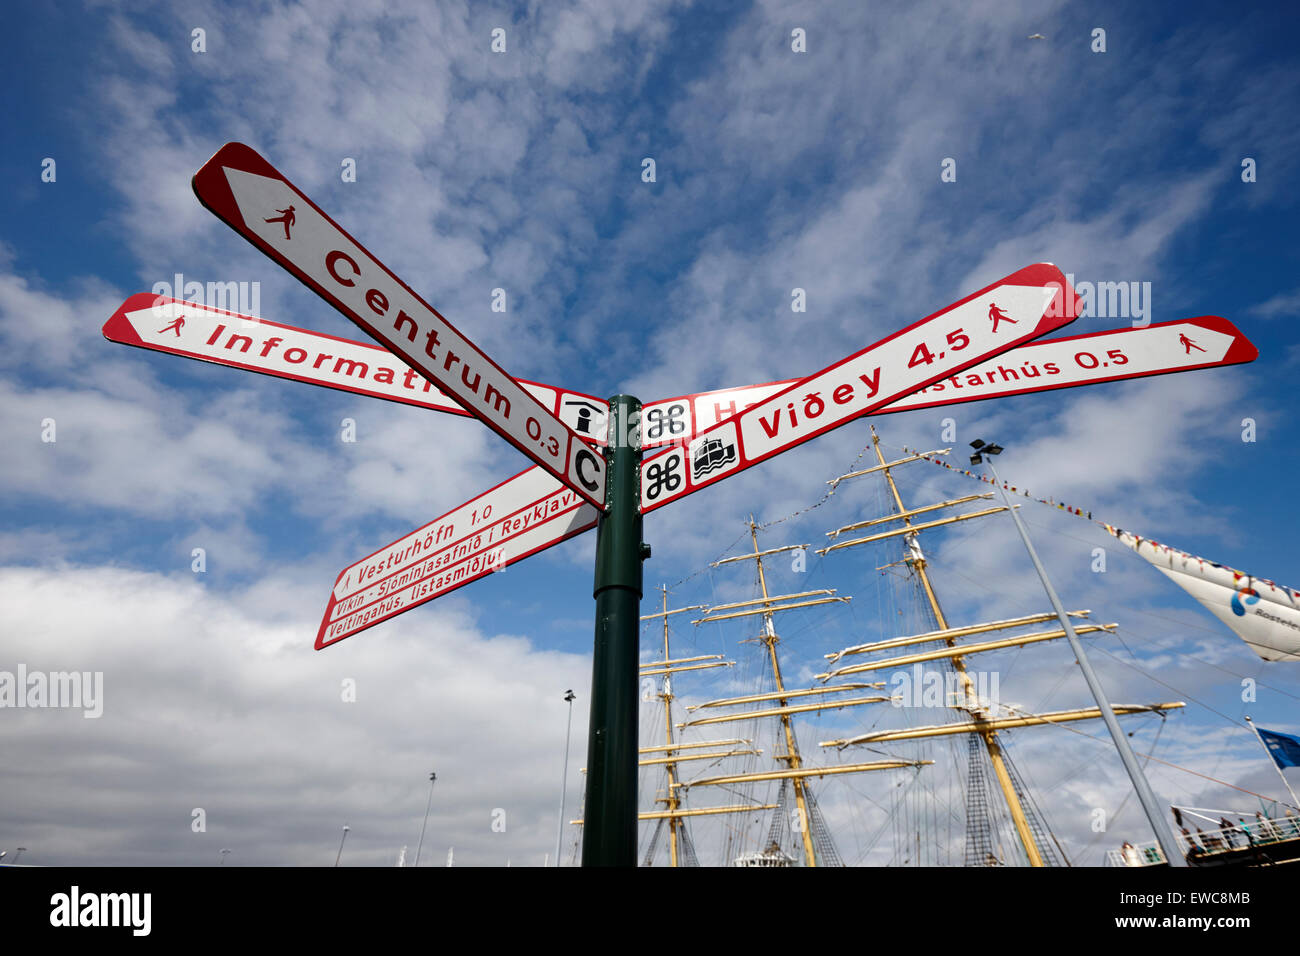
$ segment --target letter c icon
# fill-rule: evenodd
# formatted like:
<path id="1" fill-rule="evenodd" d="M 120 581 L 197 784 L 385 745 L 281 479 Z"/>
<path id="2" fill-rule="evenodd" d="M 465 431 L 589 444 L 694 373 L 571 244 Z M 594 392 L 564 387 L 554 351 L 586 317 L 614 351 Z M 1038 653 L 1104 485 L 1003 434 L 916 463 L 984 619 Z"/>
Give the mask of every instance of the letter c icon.
<path id="1" fill-rule="evenodd" d="M 583 465 L 589 461 L 594 465 L 597 461 L 596 455 L 589 449 L 584 447 L 575 454 L 575 470 L 581 484 L 589 491 L 594 492 L 598 487 L 598 482 L 587 477 Z"/>

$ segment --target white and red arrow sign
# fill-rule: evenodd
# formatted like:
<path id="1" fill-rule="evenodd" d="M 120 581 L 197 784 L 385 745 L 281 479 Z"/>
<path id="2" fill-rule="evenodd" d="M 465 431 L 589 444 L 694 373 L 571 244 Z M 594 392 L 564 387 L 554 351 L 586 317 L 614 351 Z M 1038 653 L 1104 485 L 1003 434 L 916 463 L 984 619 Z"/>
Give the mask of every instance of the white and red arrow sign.
<path id="1" fill-rule="evenodd" d="M 1135 328 L 1125 328 L 1028 343 L 873 411 L 878 415 L 1100 383 L 1252 362 L 1259 350 L 1225 317 L 1204 316 Z M 645 406 L 642 418 L 643 448 L 682 443 L 732 416 L 798 384 L 800 380 L 793 379 L 660 400 Z"/>
<path id="2" fill-rule="evenodd" d="M 532 467 L 343 570 L 336 581 L 314 645 L 318 650 L 594 527 L 599 513 L 539 467 Z"/>
<path id="3" fill-rule="evenodd" d="M 1178 372 L 1248 363 L 1258 358 L 1258 350 L 1229 320 L 1218 316 L 1204 316 L 1135 328 L 1126 328 L 1030 343 L 956 375 L 947 377 L 879 410 L 875 414 L 910 410 Z"/>
<path id="4" fill-rule="evenodd" d="M 194 176 L 193 188 L 202 204 L 368 333 L 373 338 L 590 503 L 604 508 L 605 463 L 602 457 L 323 212 L 258 153 L 243 144 L 230 143 L 222 147 Z"/>
<path id="5" fill-rule="evenodd" d="M 641 480 L 642 512 L 648 512 L 796 446 L 929 385 L 1069 323 L 1077 314 L 1076 296 L 1057 267 L 1041 263 L 1023 269 L 781 391 L 705 431 L 681 447 L 643 463 Z"/>
<path id="6" fill-rule="evenodd" d="M 428 379 L 401 363 L 387 349 L 185 301 L 144 293 L 130 296 L 102 327 L 103 335 L 111 341 L 335 389 L 467 417 L 472 415 L 441 392 Z M 603 444 L 608 404 L 600 398 L 518 379 L 525 390 L 590 443 Z"/>
<path id="7" fill-rule="evenodd" d="M 561 485 L 536 466 L 494 490 L 344 571 L 338 579 L 316 646 L 320 648 L 489 572 L 496 562 L 503 567 L 595 526 L 595 510 L 585 506 L 577 512 L 546 504 L 565 493 Z M 876 415 L 985 399 L 1250 362 L 1259 351 L 1228 320 L 1214 315 L 1185 320 L 1030 343 L 960 374 L 960 389 L 949 380 L 898 400 L 872 413 Z M 491 495 L 529 503 L 513 513 L 526 516 L 528 537 L 512 538 L 503 545 L 491 530 L 478 549 L 465 552 L 466 569 L 458 580 L 454 575 L 442 590 L 424 582 L 435 572 L 426 569 L 423 578 L 409 573 L 429 556 L 425 541 L 437 546 L 439 533 L 446 541 L 450 532 L 435 530 L 445 525 L 468 521 L 467 528 L 483 527 L 501 505 Z M 738 409 L 756 403 L 791 384 L 778 382 L 669 399 L 654 405 L 684 404 L 689 412 L 684 421 L 708 424 L 708 415 L 730 417 Z M 383 596 L 343 617 L 339 602 L 358 592 L 365 581 L 389 581 L 380 586 L 385 595 L 399 590 L 391 606 L 368 612 Z M 658 461 L 681 450 L 667 449 L 650 461 Z M 335 637 L 326 639 L 332 618 L 337 618 Z M 482 551 L 497 546 L 502 549 L 479 560 Z M 1203 357 L 1196 347 L 1207 349 Z"/>

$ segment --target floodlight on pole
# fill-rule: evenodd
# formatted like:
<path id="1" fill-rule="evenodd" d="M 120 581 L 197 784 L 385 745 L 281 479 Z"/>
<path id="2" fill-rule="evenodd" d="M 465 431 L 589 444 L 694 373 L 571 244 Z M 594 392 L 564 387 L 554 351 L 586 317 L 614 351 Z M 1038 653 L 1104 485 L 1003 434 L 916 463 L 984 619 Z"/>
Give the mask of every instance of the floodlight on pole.
<path id="1" fill-rule="evenodd" d="M 344 844 L 346 840 L 346 836 L 351 828 L 347 825 L 342 826 L 342 837 L 339 850 L 336 856 L 336 861 L 334 866 L 338 868 Z"/>
<path id="2" fill-rule="evenodd" d="M 555 855 L 555 867 L 560 867 L 560 852 L 562 839 L 565 801 L 567 784 L 567 768 L 569 757 L 569 749 L 571 736 L 572 704 L 576 696 L 570 688 L 563 698 L 569 704 L 568 721 L 566 728 L 566 738 L 564 764 L 564 769 L 562 778 L 561 799 L 559 818 L 557 825 L 557 833 Z"/>
<path id="3" fill-rule="evenodd" d="M 429 776 L 430 786 L 430 790 L 426 806 L 426 811 L 417 848 L 417 854 L 414 865 L 418 868 L 422 845 L 427 825 L 428 816 L 430 811 L 434 785 L 436 778 L 436 772 L 431 772 Z"/>
<path id="4" fill-rule="evenodd" d="M 972 464 L 979 464 L 983 456 L 989 456 L 988 466 L 1006 508 L 1013 520 L 1063 629 L 1122 761 L 1169 866 L 1186 868 L 1187 864 L 1181 851 L 1130 745 L 1117 720 L 1098 678 L 1089 661 L 1070 620 L 1032 544 L 1024 524 L 998 476 L 991 459 L 1005 449 L 995 444 L 987 444 L 978 439 L 970 443 L 977 453 L 972 456 Z"/>

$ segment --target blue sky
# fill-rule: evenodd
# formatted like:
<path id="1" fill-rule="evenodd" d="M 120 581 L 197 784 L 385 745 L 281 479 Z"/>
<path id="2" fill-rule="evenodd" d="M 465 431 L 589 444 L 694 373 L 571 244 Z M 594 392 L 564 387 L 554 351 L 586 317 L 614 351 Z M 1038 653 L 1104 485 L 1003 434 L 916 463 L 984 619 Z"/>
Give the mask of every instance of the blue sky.
<path id="1" fill-rule="evenodd" d="M 44 863 L 206 863 L 225 845 L 248 863 L 317 862 L 345 821 L 355 862 L 384 864 L 417 835 L 428 766 L 440 769 L 439 844 L 467 863 L 537 862 L 552 844 L 566 687 L 577 689 L 573 765 L 582 763 L 591 635 L 591 535 L 572 542 L 317 655 L 309 647 L 337 570 L 525 467 L 522 457 L 477 423 L 105 343 L 98 330 L 123 299 L 181 274 L 200 281 L 258 282 L 264 317 L 349 338 L 360 332 L 198 205 L 189 178 L 227 140 L 249 142 L 512 374 L 602 395 L 627 390 L 645 399 L 808 374 L 1033 261 L 1052 261 L 1079 280 L 1150 283 L 1151 322 L 1215 313 L 1233 320 L 1261 350 L 1253 365 L 879 419 L 886 447 L 940 448 L 941 418 L 953 417 L 960 441 L 994 436 L 1010 446 L 999 468 L 1010 481 L 1090 509 L 1099 517 L 1284 584 L 1300 585 L 1291 531 L 1297 452 L 1288 435 L 1297 368 L 1296 124 L 1295 16 L 1273 5 L 976 3 L 947 5 L 595 3 L 444 4 L 60 4 L 20 10 L 6 32 L 0 236 L 0 435 L 1 668 L 103 670 L 107 708 L 99 722 L 54 712 L 2 716 L 7 752 L 0 844 L 40 846 Z M 1074 517 L 1028 513 L 1066 602 L 1123 623 L 1136 661 L 1230 716 L 1300 732 L 1295 665 L 1265 665 L 1139 558 L 1114 550 L 1107 577 L 1086 572 L 1105 536 Z M 685 579 L 736 539 L 749 512 L 768 522 L 804 507 L 863 449 L 865 427 L 854 424 L 648 518 L 647 584 Z M 957 618 L 976 621 L 1035 586 L 1009 528 L 956 533 L 932 545 Z M 1163 733 L 1179 759 L 1253 789 L 1278 787 L 1248 737 L 1210 709 L 1190 707 Z M 875 566 L 865 558 L 812 564 L 807 577 L 860 596 L 849 617 L 817 612 L 791 655 L 810 668 L 834 636 L 886 629 L 871 605 Z M 1108 763 L 1092 791 L 1070 792 L 1059 825 L 1087 843 L 1086 807 L 1119 805 L 1125 785 Z M 806 541 L 871 509 L 844 497 L 771 531 Z M 924 464 L 910 466 L 908 499 L 973 493 L 979 486 Z M 1133 699 L 1184 699 L 1105 657 L 1097 665 Z M 679 597 L 696 604 L 703 588 L 749 598 L 749 579 L 699 575 Z M 1025 685 L 1025 700 L 1062 677 L 1062 651 Z M 1174 799 L 1230 800 L 1159 775 Z M 1239 700 L 1242 675 L 1274 686 L 1249 708 Z M 1124 326 L 1123 317 L 1080 317 L 1069 334 Z M 972 558 L 988 569 L 985 591 L 959 576 Z M 502 835 L 485 823 L 497 807 L 513 821 Z M 337 440 L 342 418 L 356 419 L 358 442 Z M 193 808 L 208 810 L 209 832 L 191 831 Z M 807 313 L 790 311 L 794 287 L 807 290 Z M 206 549 L 206 573 L 189 570 L 193 547 Z M 510 297 L 505 315 L 489 309 L 495 287 Z M 57 422 L 57 442 L 39 440 L 44 418 Z M 339 701 L 346 679 L 357 681 L 357 703 Z M 794 28 L 806 30 L 807 53 L 791 51 Z M 356 183 L 340 180 L 343 159 L 356 160 Z M 496 27 L 506 29 L 506 53 L 489 49 Z M 1095 27 L 1106 30 L 1106 52 L 1090 50 Z M 944 159 L 956 159 L 956 182 L 940 180 Z"/>

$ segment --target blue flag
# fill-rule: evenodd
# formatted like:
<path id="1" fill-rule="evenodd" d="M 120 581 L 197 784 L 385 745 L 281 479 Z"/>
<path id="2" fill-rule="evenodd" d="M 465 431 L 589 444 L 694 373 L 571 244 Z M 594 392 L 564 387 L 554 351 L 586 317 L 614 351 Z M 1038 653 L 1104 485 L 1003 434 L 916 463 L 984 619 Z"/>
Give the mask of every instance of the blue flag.
<path id="1" fill-rule="evenodd" d="M 1258 728 L 1259 733 L 1270 753 L 1273 757 L 1279 768 L 1300 766 L 1300 738 L 1280 733 Z"/>

